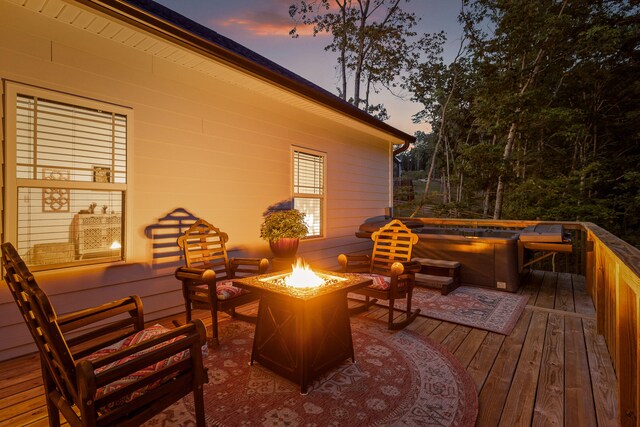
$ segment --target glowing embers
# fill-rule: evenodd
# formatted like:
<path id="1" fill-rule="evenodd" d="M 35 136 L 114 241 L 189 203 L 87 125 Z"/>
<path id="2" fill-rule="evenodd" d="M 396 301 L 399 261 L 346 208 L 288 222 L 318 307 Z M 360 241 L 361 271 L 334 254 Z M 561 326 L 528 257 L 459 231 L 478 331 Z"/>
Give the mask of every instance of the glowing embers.
<path id="1" fill-rule="evenodd" d="M 321 288 L 339 283 L 347 279 L 331 275 L 315 272 L 299 258 L 294 266 L 292 264 L 292 272 L 284 274 L 267 277 L 260 279 L 260 281 L 270 284 L 290 289 L 297 293 L 296 291 L 303 293 L 311 293 Z"/>

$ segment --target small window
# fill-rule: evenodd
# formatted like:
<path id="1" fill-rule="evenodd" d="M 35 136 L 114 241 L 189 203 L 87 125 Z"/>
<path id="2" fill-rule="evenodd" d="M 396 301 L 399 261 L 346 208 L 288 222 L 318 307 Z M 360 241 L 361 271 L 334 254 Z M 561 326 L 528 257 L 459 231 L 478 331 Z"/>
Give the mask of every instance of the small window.
<path id="1" fill-rule="evenodd" d="M 293 193 L 294 207 L 305 214 L 305 220 L 309 229 L 308 237 L 319 237 L 323 236 L 324 207 L 325 187 L 325 154 L 296 148 L 293 153 Z"/>
<path id="2" fill-rule="evenodd" d="M 7 178 L 5 182 L 7 197 L 5 216 L 7 227 L 7 239 L 13 243 L 27 264 L 37 270 L 88 263 L 124 260 L 124 211 L 127 182 L 127 148 L 129 111 L 122 108 L 21 85 L 13 84 L 8 86 L 7 106 L 8 138 Z"/>

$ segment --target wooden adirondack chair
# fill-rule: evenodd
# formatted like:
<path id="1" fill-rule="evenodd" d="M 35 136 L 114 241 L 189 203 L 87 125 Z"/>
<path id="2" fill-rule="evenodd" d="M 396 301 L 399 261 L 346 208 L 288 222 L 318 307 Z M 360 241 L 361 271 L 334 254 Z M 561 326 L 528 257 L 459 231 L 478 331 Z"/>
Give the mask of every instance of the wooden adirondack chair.
<path id="1" fill-rule="evenodd" d="M 411 311 L 412 294 L 415 283 L 415 273 L 420 271 L 420 264 L 411 260 L 413 246 L 418 240 L 418 236 L 398 220 L 393 220 L 372 234 L 371 238 L 374 242 L 374 247 L 371 255 L 339 255 L 338 260 L 342 267 L 342 271 L 362 274 L 373 279 L 373 284 L 353 292 L 366 296 L 365 304 L 353 309 L 352 313 L 365 311 L 379 299 L 389 300 L 388 329 L 401 329 L 414 321 L 421 309 Z M 397 299 L 406 299 L 406 318 L 402 321 L 394 322 L 394 304 Z"/>
<path id="2" fill-rule="evenodd" d="M 201 347 L 206 341 L 205 325 L 198 320 L 176 329 L 170 330 L 159 325 L 144 328 L 142 303 L 136 295 L 95 307 L 59 316 L 11 243 L 4 243 L 1 247 L 6 282 L 39 350 L 40 360 L 50 426 L 60 426 L 60 412 L 71 426 L 138 426 L 189 393 L 193 393 L 197 426 L 204 426 L 203 384 L 209 381 L 203 364 Z"/>
<path id="3" fill-rule="evenodd" d="M 218 346 L 218 311 L 224 311 L 233 317 L 248 321 L 255 322 L 255 316 L 247 316 L 236 312 L 235 308 L 259 299 L 259 295 L 238 288 L 232 285 L 232 278 L 256 274 L 262 274 L 268 269 L 269 261 L 265 258 L 228 258 L 226 246 L 229 236 L 203 219 L 198 219 L 183 235 L 178 238 L 178 244 L 183 251 L 186 265 L 177 269 L 175 275 L 177 279 L 182 281 L 182 285 L 187 321 L 191 321 L 192 309 L 203 309 L 211 311 L 212 325 L 212 337 L 209 343 L 213 346 Z"/>

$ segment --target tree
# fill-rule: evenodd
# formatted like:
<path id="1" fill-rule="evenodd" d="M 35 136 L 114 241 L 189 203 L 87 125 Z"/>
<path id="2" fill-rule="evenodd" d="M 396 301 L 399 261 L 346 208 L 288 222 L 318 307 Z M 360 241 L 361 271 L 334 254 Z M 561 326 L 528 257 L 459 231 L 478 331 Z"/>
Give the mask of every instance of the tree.
<path id="1" fill-rule="evenodd" d="M 390 88 L 396 85 L 396 79 L 404 71 L 415 54 L 412 38 L 417 34 L 411 30 L 418 23 L 415 14 L 404 12 L 400 6 L 401 0 L 312 0 L 299 2 L 289 7 L 289 14 L 296 22 L 295 27 L 289 33 L 294 37 L 298 37 L 297 25 L 312 25 L 314 36 L 322 32 L 330 33 L 333 37 L 331 43 L 324 48 L 328 51 L 337 52 L 341 83 L 338 96 L 366 111 L 376 114 L 383 118 L 388 117 L 383 105 L 371 105 L 370 100 L 371 91 L 377 92 L 381 87 Z M 348 79 L 353 76 L 353 96 L 348 96 Z M 363 86 L 365 90 L 362 95 Z"/>
<path id="2" fill-rule="evenodd" d="M 639 74 L 640 6 L 637 2 L 620 0 L 542 0 L 535 2 L 519 0 L 476 0 L 468 2 L 468 11 L 462 17 L 469 43 L 469 57 L 477 71 L 472 108 L 475 140 L 481 137 L 502 148 L 501 172 L 496 184 L 495 218 L 503 216 L 522 219 L 591 220 L 626 236 L 631 241 L 640 241 L 640 226 L 630 211 L 638 207 L 639 184 L 634 173 L 640 160 L 640 107 L 637 101 L 640 97 Z"/>

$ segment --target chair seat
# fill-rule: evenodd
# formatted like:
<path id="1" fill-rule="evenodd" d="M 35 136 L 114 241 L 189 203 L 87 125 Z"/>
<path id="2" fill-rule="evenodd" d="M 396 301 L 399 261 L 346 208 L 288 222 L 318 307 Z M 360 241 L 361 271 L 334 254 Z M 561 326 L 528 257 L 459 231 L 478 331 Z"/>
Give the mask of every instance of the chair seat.
<path id="1" fill-rule="evenodd" d="M 384 291 L 390 290 L 390 277 L 378 274 L 372 273 L 353 273 L 359 276 L 367 278 L 372 280 L 372 284 L 366 287 L 369 288 Z"/>
<path id="2" fill-rule="evenodd" d="M 116 391 L 126 386 L 168 366 L 175 364 L 189 357 L 189 351 L 185 350 L 155 364 L 142 369 L 128 376 L 119 379 L 97 390 L 96 397 L 99 398 Z M 141 342 L 148 340 L 169 330 L 161 325 L 156 324 L 85 357 L 86 360 L 93 361 Z M 157 387 L 164 382 L 172 378 L 172 374 L 167 377 L 154 382 L 144 387 L 139 389 L 108 406 L 109 409 L 125 404 L 153 389 Z M 95 370 L 96 373 L 121 365 L 137 358 L 155 349 L 169 344 L 181 338 L 175 337 L 155 346 L 118 360 Z"/>
<path id="3" fill-rule="evenodd" d="M 216 282 L 216 292 L 218 300 L 223 301 L 232 299 L 248 293 L 250 292 L 232 285 L 233 281 L 230 279 L 228 280 L 223 280 Z M 206 293 L 207 291 L 206 286 L 197 286 L 194 288 L 198 289 L 198 293 Z"/>

